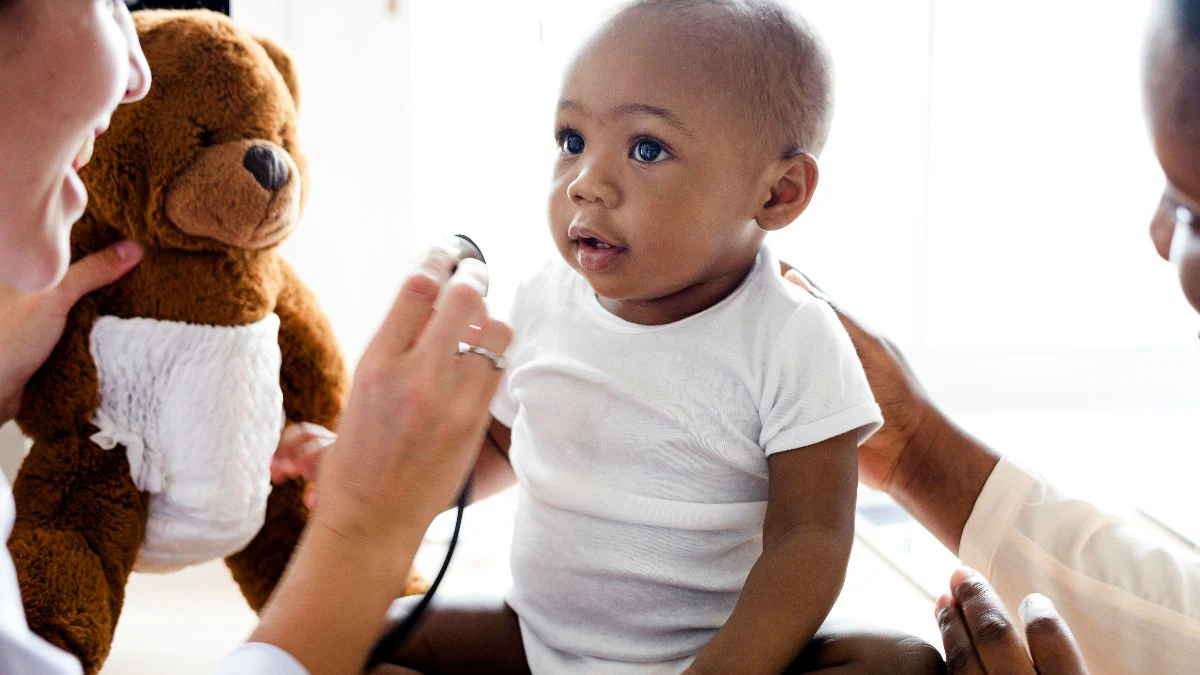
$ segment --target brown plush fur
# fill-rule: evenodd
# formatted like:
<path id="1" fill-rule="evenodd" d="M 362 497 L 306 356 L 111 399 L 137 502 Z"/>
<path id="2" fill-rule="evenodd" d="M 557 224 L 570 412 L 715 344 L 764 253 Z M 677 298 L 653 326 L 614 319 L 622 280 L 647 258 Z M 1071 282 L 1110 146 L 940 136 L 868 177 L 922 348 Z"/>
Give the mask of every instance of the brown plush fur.
<path id="1" fill-rule="evenodd" d="M 125 585 L 144 535 L 149 499 L 134 486 L 124 448 L 103 451 L 88 439 L 96 431 L 88 421 L 100 404 L 99 383 L 89 347 L 90 332 L 98 316 L 141 317 L 205 325 L 234 326 L 254 323 L 273 311 L 279 316 L 284 406 L 288 422 L 307 421 L 334 428 L 342 407 L 348 381 L 332 331 L 311 293 L 274 250 L 297 225 L 307 189 L 306 162 L 296 143 L 297 80 L 289 58 L 278 46 L 246 34 L 223 16 L 207 12 L 139 12 L 135 20 L 155 81 L 147 99 L 119 110 L 108 133 L 98 140 L 94 160 L 81 172 L 92 200 L 72 235 L 73 258 L 78 259 L 124 237 L 134 239 L 147 249 L 143 262 L 123 280 L 84 299 L 71 313 L 65 334 L 47 364 L 27 386 L 18 422 L 35 443 L 14 484 L 18 519 L 10 542 L 30 626 L 40 635 L 79 656 L 87 673 L 97 672 L 106 658 L 123 602 Z M 226 560 L 251 607 L 262 608 L 280 576 L 306 522 L 302 483 L 294 480 L 271 491 L 265 525 L 248 547 Z M 243 160 L 252 146 L 274 158 L 267 186 Z M 424 590 L 415 577 L 409 591 Z"/>

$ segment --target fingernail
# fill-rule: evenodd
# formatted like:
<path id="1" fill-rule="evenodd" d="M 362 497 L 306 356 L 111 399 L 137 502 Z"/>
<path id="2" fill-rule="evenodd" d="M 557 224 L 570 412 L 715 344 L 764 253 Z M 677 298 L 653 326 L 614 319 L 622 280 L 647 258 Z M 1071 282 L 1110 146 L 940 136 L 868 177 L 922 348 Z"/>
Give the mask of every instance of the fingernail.
<path id="1" fill-rule="evenodd" d="M 436 281 L 445 277 L 454 267 L 458 262 L 456 254 L 442 245 L 436 245 L 428 250 L 421 258 L 416 266 L 416 273 L 422 273 Z"/>
<path id="2" fill-rule="evenodd" d="M 321 438 L 313 438 L 302 445 L 300 449 L 300 456 L 305 456 L 317 453 L 332 442 L 327 439 Z"/>
<path id="3" fill-rule="evenodd" d="M 954 604 L 953 596 L 949 594 L 944 594 L 938 598 L 935 604 L 934 611 L 935 616 L 941 617 L 940 616 L 943 611 Z"/>
<path id="4" fill-rule="evenodd" d="M 321 438 L 327 438 L 336 439 L 336 434 L 335 433 L 318 424 L 305 422 L 303 425 L 305 430 L 314 436 Z"/>
<path id="5" fill-rule="evenodd" d="M 952 589 L 956 589 L 964 583 L 979 575 L 976 571 L 968 567 L 961 567 L 952 574 L 950 581 L 950 585 Z"/>
<path id="6" fill-rule="evenodd" d="M 133 241 L 125 240 L 115 244 L 115 250 L 117 255 L 120 260 L 128 262 L 139 258 L 142 254 L 142 249 L 140 245 Z"/>
<path id="7" fill-rule="evenodd" d="M 420 296 L 433 296 L 438 290 L 438 281 L 428 272 L 424 270 L 418 270 L 410 277 L 408 287 L 409 291 Z"/>
<path id="8" fill-rule="evenodd" d="M 1019 607 L 1019 612 L 1021 619 L 1024 624 L 1028 624 L 1038 617 L 1054 614 L 1056 614 L 1056 610 L 1051 600 L 1047 597 L 1037 592 L 1026 597 L 1021 603 Z"/>
<path id="9" fill-rule="evenodd" d="M 472 258 L 468 258 L 461 261 L 454 275 L 454 280 L 468 283 L 478 291 L 480 295 L 486 297 L 488 289 L 489 283 L 488 267 L 484 263 Z"/>

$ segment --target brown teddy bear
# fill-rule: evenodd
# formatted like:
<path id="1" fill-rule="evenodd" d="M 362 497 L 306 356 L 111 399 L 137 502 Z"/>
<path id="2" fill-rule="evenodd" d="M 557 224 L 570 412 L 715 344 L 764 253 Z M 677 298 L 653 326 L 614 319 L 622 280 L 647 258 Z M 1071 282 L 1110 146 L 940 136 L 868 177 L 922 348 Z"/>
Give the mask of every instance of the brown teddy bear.
<path id="1" fill-rule="evenodd" d="M 301 480 L 271 487 L 268 469 L 285 423 L 309 422 L 333 428 L 341 411 L 348 378 L 331 329 L 312 295 L 275 249 L 297 226 L 306 194 L 306 163 L 296 143 L 298 88 L 291 60 L 278 46 L 244 32 L 222 15 L 204 11 L 152 11 L 136 13 L 136 25 L 155 80 L 146 100 L 119 109 L 82 174 L 92 200 L 71 238 L 75 260 L 124 237 L 139 242 L 146 250 L 143 262 L 123 280 L 84 299 L 72 310 L 64 336 L 49 361 L 26 387 L 18 422 L 35 443 L 13 486 L 18 515 L 10 542 L 29 623 L 35 632 L 79 657 L 87 673 L 97 672 L 108 654 L 130 571 L 168 571 L 223 557 L 252 608 L 261 609 L 281 575 L 307 519 Z M 424 590 L 413 577 L 409 591 Z"/>

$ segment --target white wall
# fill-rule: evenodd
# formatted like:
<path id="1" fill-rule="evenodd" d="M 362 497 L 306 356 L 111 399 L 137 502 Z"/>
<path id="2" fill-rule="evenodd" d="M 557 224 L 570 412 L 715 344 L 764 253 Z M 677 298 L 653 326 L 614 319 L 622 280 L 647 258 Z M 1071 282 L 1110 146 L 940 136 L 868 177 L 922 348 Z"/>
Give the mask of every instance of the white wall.
<path id="1" fill-rule="evenodd" d="M 1174 270 L 1155 255 L 1146 232 L 1163 182 L 1144 131 L 1140 99 L 1140 46 L 1149 0 L 791 0 L 821 32 L 834 56 L 837 104 L 831 140 L 821 160 L 823 178 L 810 211 L 771 240 L 779 253 L 812 275 L 847 308 L 900 343 L 936 399 L 974 429 L 1039 470 L 1126 481 L 1121 493 L 1142 504 L 1155 494 L 1183 494 L 1200 461 L 1180 451 L 1181 434 L 1200 414 L 1200 360 L 1195 313 L 1184 303 Z M 413 35 L 414 209 L 416 227 L 438 219 L 469 223 L 489 254 L 500 312 L 520 275 L 552 255 L 543 215 L 553 154 L 552 113 L 562 67 L 574 47 L 619 0 L 413 1 Z"/>
<path id="2" fill-rule="evenodd" d="M 1200 350 L 1195 349 L 1196 318 L 1183 302 L 1171 269 L 1154 255 L 1145 231 L 1163 182 L 1142 128 L 1139 76 L 1141 28 L 1149 0 L 1078 0 L 994 2 L 951 0 L 795 0 L 795 4 L 823 34 L 835 58 L 837 106 L 831 141 L 821 160 L 823 177 L 811 210 L 772 239 L 777 250 L 817 279 L 842 302 L 901 343 L 921 365 L 930 386 L 955 408 L 1200 406 Z M 491 2 L 415 0 L 413 46 L 414 204 L 417 225 L 449 216 L 471 223 L 494 263 L 499 309 L 515 277 L 553 254 L 546 234 L 544 208 L 552 152 L 551 125 L 560 69 L 575 46 L 619 0 Z"/>
<path id="3" fill-rule="evenodd" d="M 808 0 L 798 5 L 828 40 L 837 68 L 837 113 L 817 196 L 809 214 L 774 238 L 776 247 L 867 320 L 900 341 L 938 399 L 955 411 L 1108 410 L 1174 409 L 1182 420 L 1200 407 L 1200 351 L 1195 346 L 1196 318 L 1183 302 L 1171 269 L 1153 255 L 1144 230 L 1162 181 L 1142 129 L 1138 79 L 1139 44 L 1147 0 L 971 1 L 941 0 Z M 283 43 L 295 55 L 305 91 L 301 133 L 312 163 L 312 197 L 303 227 L 283 248 L 320 297 L 352 362 L 373 332 L 412 253 L 436 234 L 463 231 L 477 238 L 493 263 L 493 306 L 503 315 L 520 276 L 553 253 L 545 232 L 544 206 L 552 151 L 551 115 L 561 67 L 575 44 L 616 0 L 528 0 L 513 2 L 409 0 L 393 15 L 386 0 L 241 0 L 234 5 L 236 20 Z M 0 465 L 17 446 L 0 438 Z M 1091 444 L 1106 441 L 1100 429 L 1083 431 Z"/>
<path id="4" fill-rule="evenodd" d="M 300 138 L 310 160 L 311 195 L 301 228 L 283 247 L 284 255 L 294 264 L 321 301 L 352 364 L 357 360 L 398 288 L 407 260 L 425 240 L 412 221 L 411 111 L 410 107 L 411 33 L 408 3 L 398 3 L 399 11 L 392 13 L 386 0 L 335 2 L 324 0 L 242 0 L 233 4 L 233 18 L 246 28 L 277 40 L 294 55 L 302 88 Z"/>
<path id="5" fill-rule="evenodd" d="M 412 193 L 410 85 L 410 18 L 408 3 L 397 3 L 400 11 L 392 13 L 386 0 L 331 2 L 323 0 L 241 0 L 234 3 L 234 18 L 246 28 L 280 41 L 296 58 L 303 90 L 301 140 L 310 158 L 312 193 L 302 226 L 284 246 L 284 253 L 312 287 L 328 313 L 351 364 L 356 361 L 393 298 L 409 255 L 426 241 L 426 233 L 412 227 Z M 0 469 L 11 477 L 24 452 L 24 441 L 13 426 L 0 430 Z"/>

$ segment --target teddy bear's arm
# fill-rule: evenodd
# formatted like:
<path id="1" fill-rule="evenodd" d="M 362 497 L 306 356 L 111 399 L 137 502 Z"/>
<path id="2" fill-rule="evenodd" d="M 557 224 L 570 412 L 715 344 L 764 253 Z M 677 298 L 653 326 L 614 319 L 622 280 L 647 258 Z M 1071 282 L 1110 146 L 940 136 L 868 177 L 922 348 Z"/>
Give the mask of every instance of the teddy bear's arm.
<path id="1" fill-rule="evenodd" d="M 287 263 L 281 260 L 282 286 L 276 310 L 281 322 L 280 343 L 283 358 L 281 378 L 286 416 L 289 422 L 309 422 L 333 429 L 345 403 L 348 381 L 346 370 L 332 327 L 313 295 Z"/>
<path id="2" fill-rule="evenodd" d="M 311 292 L 305 287 L 291 268 L 281 261 L 282 287 L 275 311 L 281 322 L 279 341 L 283 358 L 281 376 L 285 412 L 288 422 L 309 422 L 333 429 L 342 410 L 347 384 L 347 375 L 332 329 Z M 227 563 L 251 607 L 257 611 L 264 605 L 285 567 L 307 520 L 307 512 L 302 499 L 304 484 L 299 479 L 273 487 L 263 528 L 246 549 L 228 558 Z"/>

